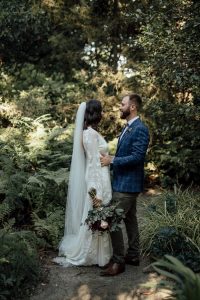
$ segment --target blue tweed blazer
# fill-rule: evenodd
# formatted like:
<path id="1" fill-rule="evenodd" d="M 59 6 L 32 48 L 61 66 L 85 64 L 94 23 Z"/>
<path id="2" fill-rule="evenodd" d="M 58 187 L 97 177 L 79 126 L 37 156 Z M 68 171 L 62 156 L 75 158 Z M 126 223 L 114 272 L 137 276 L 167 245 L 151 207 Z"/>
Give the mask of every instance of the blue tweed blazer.
<path id="1" fill-rule="evenodd" d="M 149 133 L 148 129 L 142 122 L 139 118 L 131 124 L 122 137 L 118 142 L 116 153 L 113 162 L 113 182 L 112 184 L 114 192 L 125 192 L 129 193 L 138 192 L 142 192 L 144 183 L 144 165 L 145 157 L 147 149 L 149 142 Z"/>

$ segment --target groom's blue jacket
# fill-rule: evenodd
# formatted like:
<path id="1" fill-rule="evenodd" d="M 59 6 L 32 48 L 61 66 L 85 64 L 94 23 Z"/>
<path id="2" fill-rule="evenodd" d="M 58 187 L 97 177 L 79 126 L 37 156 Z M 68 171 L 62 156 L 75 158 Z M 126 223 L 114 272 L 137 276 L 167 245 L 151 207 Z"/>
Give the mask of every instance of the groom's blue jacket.
<path id="1" fill-rule="evenodd" d="M 122 137 L 118 142 L 116 153 L 113 162 L 113 184 L 112 184 L 114 192 L 125 192 L 129 193 L 138 192 L 142 192 L 144 183 L 144 165 L 145 157 L 147 149 L 149 142 L 149 134 L 148 129 L 139 118 L 130 125 Z"/>

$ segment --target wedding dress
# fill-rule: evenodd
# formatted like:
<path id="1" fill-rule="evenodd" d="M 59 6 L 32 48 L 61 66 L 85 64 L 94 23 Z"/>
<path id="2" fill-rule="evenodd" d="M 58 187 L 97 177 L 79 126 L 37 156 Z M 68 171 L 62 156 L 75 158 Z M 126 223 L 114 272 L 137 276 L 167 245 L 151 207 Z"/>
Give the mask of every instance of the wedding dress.
<path id="1" fill-rule="evenodd" d="M 81 161 L 85 159 L 85 165 L 77 166 L 78 170 L 73 169 L 69 172 L 76 172 L 74 181 L 69 187 L 71 190 L 71 194 L 68 193 L 68 198 L 72 200 L 67 207 L 67 216 L 65 234 L 61 242 L 59 249 L 59 257 L 54 258 L 54 261 L 64 266 L 79 265 L 96 265 L 103 266 L 108 262 L 112 254 L 112 248 L 109 233 L 105 232 L 101 234 L 97 232 L 93 233 L 89 230 L 87 225 L 84 223 L 88 215 L 88 211 L 92 208 L 92 202 L 88 192 L 91 188 L 95 188 L 97 192 L 97 197 L 103 201 L 103 204 L 108 204 L 112 197 L 110 178 L 109 167 L 101 167 L 100 160 L 100 155 L 108 153 L 108 146 L 104 138 L 96 131 L 89 126 L 88 129 L 82 131 L 82 145 L 80 145 L 84 150 L 84 157 Z M 84 175 L 83 180 L 79 183 L 78 178 L 83 171 Z M 77 193 L 80 193 L 79 197 L 83 196 L 82 204 L 77 197 Z M 74 204 L 78 200 L 78 205 Z M 74 217 L 71 215 L 75 214 Z M 73 166 L 73 161 L 71 167 Z M 85 190 L 83 187 L 84 184 Z"/>

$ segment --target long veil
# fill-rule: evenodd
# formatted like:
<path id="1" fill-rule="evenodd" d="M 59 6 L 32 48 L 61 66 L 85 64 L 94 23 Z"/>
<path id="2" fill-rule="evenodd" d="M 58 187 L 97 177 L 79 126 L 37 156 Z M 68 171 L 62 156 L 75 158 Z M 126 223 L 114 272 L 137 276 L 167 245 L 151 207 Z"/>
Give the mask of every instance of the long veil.
<path id="1" fill-rule="evenodd" d="M 86 102 L 82 102 L 79 107 L 77 113 L 76 117 L 74 134 L 73 147 L 72 157 L 70 171 L 68 187 L 67 201 L 65 219 L 65 227 L 64 236 L 59 246 L 59 255 L 65 254 L 66 247 L 67 241 L 68 236 L 75 235 L 77 234 L 80 228 L 82 215 L 83 215 L 83 211 L 86 192 L 85 175 L 85 156 L 82 139 L 83 135 L 84 118 L 86 107 Z"/>

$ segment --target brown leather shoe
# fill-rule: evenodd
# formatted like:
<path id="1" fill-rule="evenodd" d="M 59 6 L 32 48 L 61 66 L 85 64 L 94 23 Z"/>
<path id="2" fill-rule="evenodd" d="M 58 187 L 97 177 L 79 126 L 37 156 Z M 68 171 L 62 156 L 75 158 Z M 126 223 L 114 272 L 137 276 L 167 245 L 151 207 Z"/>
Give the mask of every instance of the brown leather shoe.
<path id="1" fill-rule="evenodd" d="M 125 259 L 125 263 L 131 265 L 135 266 L 139 266 L 140 264 L 140 262 L 139 257 L 134 257 L 126 256 Z"/>
<path id="2" fill-rule="evenodd" d="M 109 268 L 113 263 L 113 261 L 109 261 L 106 265 L 98 267 L 101 269 L 104 270 Z"/>
<path id="3" fill-rule="evenodd" d="M 115 276 L 125 271 L 125 264 L 122 264 L 114 263 L 112 264 L 105 270 L 100 273 L 100 276 Z"/>

